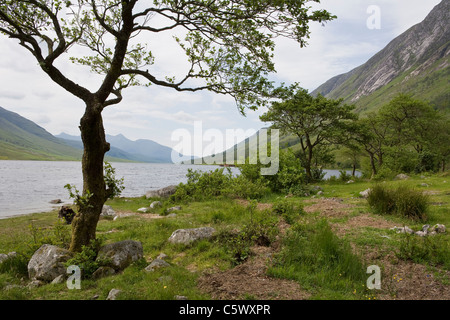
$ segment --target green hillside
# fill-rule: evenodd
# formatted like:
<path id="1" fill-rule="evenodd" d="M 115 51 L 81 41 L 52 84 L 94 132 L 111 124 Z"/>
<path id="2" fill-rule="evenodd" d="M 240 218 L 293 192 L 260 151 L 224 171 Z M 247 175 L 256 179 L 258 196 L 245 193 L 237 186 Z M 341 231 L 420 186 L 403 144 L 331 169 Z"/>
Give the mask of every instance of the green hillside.
<path id="1" fill-rule="evenodd" d="M 24 118 L 17 114 L 0 107 L 0 159 L 7 160 L 13 159 L 16 160 L 81 160 L 81 151 L 71 147 L 65 144 L 61 141 L 53 136 L 44 129 L 33 122 Z"/>

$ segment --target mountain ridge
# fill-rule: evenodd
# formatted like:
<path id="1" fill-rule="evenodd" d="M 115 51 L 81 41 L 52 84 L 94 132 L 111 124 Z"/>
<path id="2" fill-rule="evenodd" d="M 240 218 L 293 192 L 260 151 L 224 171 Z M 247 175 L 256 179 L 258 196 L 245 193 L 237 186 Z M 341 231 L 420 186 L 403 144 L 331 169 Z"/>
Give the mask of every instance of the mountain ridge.
<path id="1" fill-rule="evenodd" d="M 445 109 L 450 108 L 449 104 L 450 98 L 448 89 L 450 74 L 450 27 L 448 23 L 450 16 L 450 0 L 444 0 L 433 8 L 423 21 L 411 27 L 406 31 L 391 41 L 380 51 L 373 56 L 365 63 L 347 72 L 331 78 L 312 92 L 313 95 L 321 94 L 326 97 L 336 99 L 340 98 L 344 99 L 344 103 L 355 104 L 358 112 L 362 113 L 376 109 L 400 92 L 410 94 L 414 97 L 426 100 L 435 105 L 436 108 Z"/>
<path id="2" fill-rule="evenodd" d="M 77 161 L 81 160 L 83 147 L 80 136 L 72 136 L 64 133 L 54 136 L 39 125 L 15 112 L 0 107 L 0 159 L 5 160 L 48 160 Z M 116 136 L 107 135 L 107 139 L 111 145 L 111 149 L 105 156 L 105 160 L 110 161 L 121 161 L 155 163 L 173 163 L 171 159 L 172 153 L 172 149 L 151 140 L 141 139 L 134 141 L 129 140 L 124 135 L 120 134 Z"/>

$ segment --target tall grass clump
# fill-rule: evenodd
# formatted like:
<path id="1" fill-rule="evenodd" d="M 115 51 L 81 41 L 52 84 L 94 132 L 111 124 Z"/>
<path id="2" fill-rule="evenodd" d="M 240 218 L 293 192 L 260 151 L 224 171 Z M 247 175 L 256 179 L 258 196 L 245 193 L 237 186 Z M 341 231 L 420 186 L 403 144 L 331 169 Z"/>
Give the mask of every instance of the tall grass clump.
<path id="1" fill-rule="evenodd" d="M 413 189 L 405 185 L 400 185 L 395 188 L 390 188 L 384 185 L 376 184 L 371 190 L 367 199 L 369 205 L 376 214 L 394 214 L 417 221 L 426 221 L 426 215 L 429 205 L 429 198 L 421 192 Z"/>
<path id="2" fill-rule="evenodd" d="M 313 291 L 318 296 L 329 299 L 354 298 L 355 290 L 361 291 L 367 278 L 366 270 L 359 256 L 354 253 L 349 243 L 337 237 L 325 219 L 315 224 L 295 224 L 284 239 L 282 251 L 277 256 L 274 264 L 268 271 L 271 276 L 290 279 L 298 281 L 303 288 Z"/>

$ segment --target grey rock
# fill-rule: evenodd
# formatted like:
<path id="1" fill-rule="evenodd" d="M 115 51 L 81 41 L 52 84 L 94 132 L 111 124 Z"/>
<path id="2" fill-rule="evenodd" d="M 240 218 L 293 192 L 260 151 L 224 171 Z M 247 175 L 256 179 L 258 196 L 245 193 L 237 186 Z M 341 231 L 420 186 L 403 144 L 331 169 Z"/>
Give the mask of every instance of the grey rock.
<path id="1" fill-rule="evenodd" d="M 107 300 L 116 300 L 118 296 L 122 291 L 117 289 L 111 289 L 106 299 Z"/>
<path id="2" fill-rule="evenodd" d="M 202 227 L 204 228 L 184 229 L 179 229 L 172 233 L 168 240 L 170 243 L 187 244 L 191 243 L 198 240 L 204 239 L 208 239 L 212 237 L 215 231 L 215 229 L 211 227 Z"/>
<path id="3" fill-rule="evenodd" d="M 167 263 L 167 262 L 161 259 L 154 259 L 145 269 L 146 271 L 151 272 L 152 272 L 158 269 L 168 267 L 171 265 Z"/>
<path id="4" fill-rule="evenodd" d="M 54 279 L 51 283 L 54 284 L 58 284 L 62 283 L 66 280 L 66 276 L 63 274 L 60 275 Z"/>
<path id="5" fill-rule="evenodd" d="M 66 269 L 65 264 L 73 255 L 70 251 L 63 249 L 53 245 L 44 244 L 34 253 L 30 260 L 28 264 L 28 274 L 30 279 L 35 280 L 39 280 L 47 282 L 51 282 L 57 277 L 62 274 L 66 274 Z"/>
<path id="6" fill-rule="evenodd" d="M 154 209 L 162 206 L 162 203 L 159 201 L 155 201 L 151 203 L 150 206 L 151 209 Z"/>
<path id="7" fill-rule="evenodd" d="M 177 206 L 169 208 L 168 207 L 167 212 L 177 211 L 180 211 L 182 209 L 181 206 Z"/>
<path id="8" fill-rule="evenodd" d="M 106 245 L 101 248 L 98 253 L 97 260 L 106 260 L 110 263 L 107 265 L 113 268 L 117 271 L 122 270 L 129 266 L 132 263 L 142 258 L 143 256 L 143 247 L 141 242 L 130 240 L 126 240 L 124 241 L 118 242 Z"/>
<path id="9" fill-rule="evenodd" d="M 173 213 L 171 213 L 166 216 L 167 217 L 172 218 L 177 216 L 177 214 Z"/>
<path id="10" fill-rule="evenodd" d="M 371 191 L 371 188 L 369 188 L 359 193 L 361 197 L 365 198 L 369 198 L 368 197 Z"/>
<path id="11" fill-rule="evenodd" d="M 316 194 L 319 196 L 323 195 L 324 194 L 323 191 L 320 191 Z"/>
<path id="12" fill-rule="evenodd" d="M 167 258 L 169 258 L 167 257 L 169 256 L 164 253 L 160 253 L 157 258 L 158 259 L 163 260 Z"/>
<path id="13" fill-rule="evenodd" d="M 409 176 L 405 174 L 400 174 L 396 176 L 395 179 L 398 180 L 405 180 L 409 179 Z"/>
<path id="14" fill-rule="evenodd" d="M 143 213 L 147 213 L 149 209 L 144 207 L 142 208 L 140 208 L 136 211 Z"/>
<path id="15" fill-rule="evenodd" d="M 187 300 L 189 299 L 185 296 L 180 295 L 176 295 L 175 297 L 174 295 L 175 300 Z"/>
<path id="16" fill-rule="evenodd" d="M 396 231 L 398 233 L 405 233 L 412 234 L 415 232 L 407 226 L 403 227 L 396 227 L 396 226 L 390 229 L 391 230 Z"/>
<path id="17" fill-rule="evenodd" d="M 173 185 L 157 190 L 148 191 L 146 194 L 146 198 L 161 198 L 168 197 L 173 194 L 175 193 L 177 187 L 176 185 Z"/>
<path id="18" fill-rule="evenodd" d="M 95 280 L 109 276 L 113 275 L 116 273 L 114 269 L 110 267 L 105 266 L 101 266 L 103 267 L 99 267 L 92 275 L 92 278 Z"/>
<path id="19" fill-rule="evenodd" d="M 44 285 L 45 283 L 44 281 L 38 280 L 34 280 L 30 282 L 27 286 L 28 289 L 31 289 L 39 287 Z"/>
<path id="20" fill-rule="evenodd" d="M 432 230 L 436 232 L 437 233 L 444 233 L 446 232 L 446 228 L 445 225 L 439 224 L 435 224 L 437 225 L 433 226 Z"/>
<path id="21" fill-rule="evenodd" d="M 58 204 L 62 203 L 61 199 L 55 199 L 53 200 L 52 200 L 48 203 L 54 204 Z"/>
<path id="22" fill-rule="evenodd" d="M 0 264 L 7 260 L 9 258 L 7 254 L 0 254 Z"/>
<path id="23" fill-rule="evenodd" d="M 104 205 L 102 209 L 102 210 L 101 216 L 111 217 L 115 217 L 116 216 L 116 212 L 112 209 L 112 207 L 108 205 Z"/>

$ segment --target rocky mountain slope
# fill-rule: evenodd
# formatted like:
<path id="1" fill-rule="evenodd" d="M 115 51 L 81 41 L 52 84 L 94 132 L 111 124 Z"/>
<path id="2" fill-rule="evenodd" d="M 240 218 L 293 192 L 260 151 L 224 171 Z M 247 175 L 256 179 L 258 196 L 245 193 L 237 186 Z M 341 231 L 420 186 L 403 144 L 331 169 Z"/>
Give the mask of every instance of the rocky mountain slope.
<path id="1" fill-rule="evenodd" d="M 389 43 L 385 48 L 375 55 L 364 64 L 347 73 L 333 77 L 311 93 L 316 94 L 320 93 L 329 98 L 343 98 L 346 103 L 356 104 L 358 111 L 363 113 L 367 111 L 374 110 L 390 100 L 395 95 L 400 92 L 411 94 L 413 97 L 426 100 L 430 102 L 440 109 L 450 109 L 450 92 L 449 88 L 450 80 L 450 23 L 450 0 L 444 0 L 435 7 L 422 22 L 412 27 Z"/>

